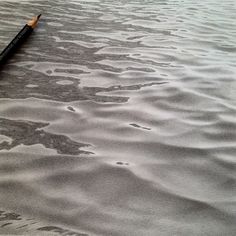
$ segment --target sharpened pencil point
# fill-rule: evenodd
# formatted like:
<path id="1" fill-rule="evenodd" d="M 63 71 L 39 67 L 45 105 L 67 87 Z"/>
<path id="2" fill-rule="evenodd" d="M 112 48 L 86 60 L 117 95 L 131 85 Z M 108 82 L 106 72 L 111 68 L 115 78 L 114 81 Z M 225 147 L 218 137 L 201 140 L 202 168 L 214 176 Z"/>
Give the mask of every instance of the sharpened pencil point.
<path id="1" fill-rule="evenodd" d="M 38 22 L 40 17 L 41 17 L 41 13 L 40 15 L 33 17 L 32 20 L 31 20 L 26 24 L 29 26 L 33 28 L 33 30 L 36 26 Z"/>
<path id="2" fill-rule="evenodd" d="M 22 29 L 15 37 L 10 43 L 0 54 L 0 66 L 2 66 L 11 56 L 17 49 L 26 39 L 31 33 L 36 26 L 38 22 L 41 15 L 41 14 L 37 16 L 35 16 L 29 21 L 27 23 Z"/>

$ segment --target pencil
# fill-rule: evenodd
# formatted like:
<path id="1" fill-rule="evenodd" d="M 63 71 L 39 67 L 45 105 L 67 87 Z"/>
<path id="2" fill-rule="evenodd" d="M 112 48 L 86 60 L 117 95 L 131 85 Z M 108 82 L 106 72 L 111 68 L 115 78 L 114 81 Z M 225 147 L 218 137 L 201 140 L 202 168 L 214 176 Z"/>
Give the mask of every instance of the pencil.
<path id="1" fill-rule="evenodd" d="M 41 14 L 37 16 L 32 18 L 21 30 L 9 44 L 1 53 L 0 56 L 0 66 L 4 64 L 14 53 L 29 36 L 32 32 L 33 30 L 36 26 L 38 22 L 41 15 Z"/>

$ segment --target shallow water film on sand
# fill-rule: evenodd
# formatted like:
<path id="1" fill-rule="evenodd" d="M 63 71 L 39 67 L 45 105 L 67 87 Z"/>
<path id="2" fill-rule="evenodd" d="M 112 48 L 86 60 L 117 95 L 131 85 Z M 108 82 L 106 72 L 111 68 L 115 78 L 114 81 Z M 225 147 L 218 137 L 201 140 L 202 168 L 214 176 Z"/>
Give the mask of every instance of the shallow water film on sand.
<path id="1" fill-rule="evenodd" d="M 0 0 L 0 45 L 1 51 L 32 16 L 42 13 L 40 23 L 32 35 L 0 72 L 0 235 L 12 234 L 22 235 L 131 236 L 236 236 L 236 86 L 236 40 L 235 1 L 208 0 L 204 1 L 182 0 L 138 0 L 134 1 L 92 0 L 58 0 L 54 1 L 36 0 Z"/>

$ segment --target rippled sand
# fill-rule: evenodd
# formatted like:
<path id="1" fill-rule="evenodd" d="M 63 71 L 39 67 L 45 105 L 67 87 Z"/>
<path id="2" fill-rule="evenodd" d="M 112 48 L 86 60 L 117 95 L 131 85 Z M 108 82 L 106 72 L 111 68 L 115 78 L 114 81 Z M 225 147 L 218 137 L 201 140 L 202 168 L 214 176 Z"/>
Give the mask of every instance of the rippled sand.
<path id="1" fill-rule="evenodd" d="M 235 19 L 236 5 L 234 0 L 223 1 L 217 0 L 198 1 L 188 0 L 165 1 L 153 0 L 120 1 L 106 0 L 70 0 L 66 1 L 26 0 L 20 1 L 0 0 L 0 49 L 5 46 L 30 17 L 39 13 L 43 14 L 40 24 L 27 42 L 0 72 L 0 234 L 43 235 L 111 236 L 210 236 L 234 236 L 236 231 L 236 171 L 236 130 L 236 23 Z"/>

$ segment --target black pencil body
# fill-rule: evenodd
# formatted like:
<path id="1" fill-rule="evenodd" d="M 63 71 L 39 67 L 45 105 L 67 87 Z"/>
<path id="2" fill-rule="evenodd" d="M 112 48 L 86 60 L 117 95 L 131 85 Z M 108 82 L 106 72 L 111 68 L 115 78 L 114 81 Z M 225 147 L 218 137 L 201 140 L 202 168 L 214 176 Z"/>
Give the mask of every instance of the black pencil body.
<path id="1" fill-rule="evenodd" d="M 12 55 L 21 45 L 31 33 L 32 33 L 33 29 L 32 27 L 26 24 L 22 29 L 9 44 L 1 53 L 0 56 L 0 65 L 4 64 Z"/>
<path id="2" fill-rule="evenodd" d="M 32 18 L 32 20 L 28 21 L 28 22 L 22 29 L 15 37 L 5 49 L 1 52 L 0 57 L 0 66 L 4 64 L 21 45 L 32 32 L 33 30 L 36 26 L 38 22 L 41 15 L 41 14 L 37 16 Z"/>

